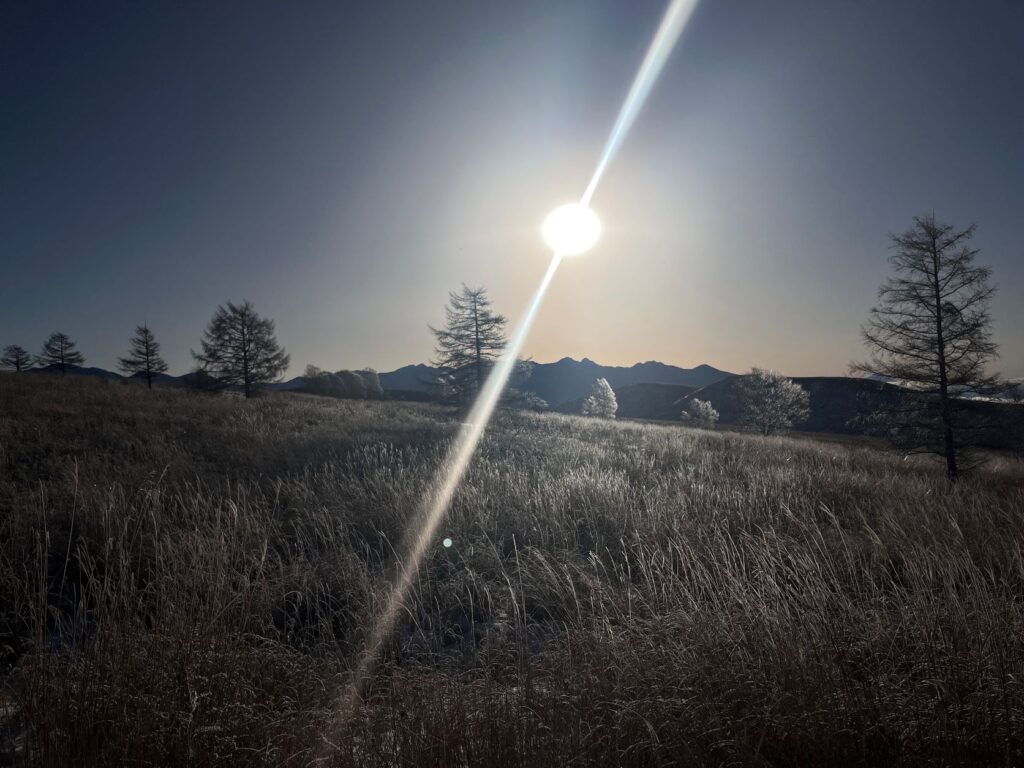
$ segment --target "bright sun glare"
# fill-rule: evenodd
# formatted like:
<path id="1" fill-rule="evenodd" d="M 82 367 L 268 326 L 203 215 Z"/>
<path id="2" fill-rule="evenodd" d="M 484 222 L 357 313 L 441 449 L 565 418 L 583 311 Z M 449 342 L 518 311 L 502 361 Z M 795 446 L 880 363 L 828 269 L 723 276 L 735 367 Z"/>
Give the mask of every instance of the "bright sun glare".
<path id="1" fill-rule="evenodd" d="M 581 254 L 592 248 L 601 235 L 601 224 L 595 213 L 588 206 L 578 203 L 570 203 L 556 208 L 546 218 L 542 227 L 543 239 L 554 252 L 564 256 L 569 256 Z"/>
<path id="2" fill-rule="evenodd" d="M 383 646 L 403 611 L 421 562 L 458 488 L 514 367 L 523 343 L 563 257 L 581 254 L 594 246 L 601 234 L 600 220 L 588 206 L 606 169 L 630 129 L 698 0 L 672 0 L 623 105 L 595 170 L 580 202 L 561 206 L 550 213 L 542 225 L 543 239 L 554 252 L 543 278 L 502 355 L 490 372 L 463 426 L 456 435 L 433 494 L 425 500 L 424 517 L 405 558 L 399 561 L 400 566 L 386 604 L 374 623 L 365 648 L 351 679 L 346 699 L 339 711 L 340 717 L 352 717 Z M 332 747 L 331 742 L 323 738 L 324 748 Z"/>

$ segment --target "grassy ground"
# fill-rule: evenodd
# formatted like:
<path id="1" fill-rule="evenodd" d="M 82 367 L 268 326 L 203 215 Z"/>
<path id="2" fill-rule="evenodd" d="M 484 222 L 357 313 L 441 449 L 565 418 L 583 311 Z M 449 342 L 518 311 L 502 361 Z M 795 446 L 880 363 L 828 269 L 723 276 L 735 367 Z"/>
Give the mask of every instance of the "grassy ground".
<path id="1" fill-rule="evenodd" d="M 454 545 L 433 547 L 360 708 L 339 716 L 348 672 L 383 601 L 404 539 L 459 424 L 452 414 L 428 406 L 279 396 L 247 402 L 94 382 L 0 375 L 0 654 L 0 757 L 34 765 L 549 766 L 584 765 L 1007 765 L 1024 763 L 1024 466 L 1005 457 L 951 489 L 937 468 L 861 446 L 524 414 L 500 414 L 440 530 Z"/>

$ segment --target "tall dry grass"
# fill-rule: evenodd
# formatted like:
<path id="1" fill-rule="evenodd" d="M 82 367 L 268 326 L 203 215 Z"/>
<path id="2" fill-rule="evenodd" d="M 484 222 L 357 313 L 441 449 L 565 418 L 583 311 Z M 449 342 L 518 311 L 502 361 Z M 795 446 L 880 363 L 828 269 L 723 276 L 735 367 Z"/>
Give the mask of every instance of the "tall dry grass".
<path id="1" fill-rule="evenodd" d="M 384 602 L 403 540 L 458 425 L 453 416 L 428 406 L 279 396 L 248 402 L 90 382 L 3 375 L 0 379 L 0 632 L 4 685 L 0 708 L 0 756 L 22 765 L 562 766 L 567 765 L 1010 765 L 1024 763 L 1024 467 L 1006 456 L 952 488 L 937 467 L 858 446 L 524 414 L 501 414 L 489 432 L 442 529 L 455 545 L 432 549 L 359 710 L 339 720 L 335 709 L 363 640 Z"/>

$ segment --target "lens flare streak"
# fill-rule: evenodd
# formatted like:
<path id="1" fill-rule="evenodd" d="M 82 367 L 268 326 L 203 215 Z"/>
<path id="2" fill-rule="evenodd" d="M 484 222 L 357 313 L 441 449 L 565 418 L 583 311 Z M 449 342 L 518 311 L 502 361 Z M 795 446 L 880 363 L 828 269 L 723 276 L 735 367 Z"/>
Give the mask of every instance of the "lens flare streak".
<path id="1" fill-rule="evenodd" d="M 555 252 L 545 275 L 501 356 L 489 375 L 471 410 L 466 424 L 461 427 L 451 446 L 432 493 L 410 530 L 416 531 L 405 558 L 399 562 L 397 575 L 385 606 L 375 622 L 362 655 L 350 679 L 348 694 L 339 714 L 348 717 L 361 698 L 364 686 L 372 671 L 384 642 L 390 636 L 422 560 L 466 471 L 515 365 L 529 331 L 563 257 L 563 253 Z M 664 16 L 624 102 L 592 177 L 580 201 L 587 208 L 604 173 L 628 133 L 665 64 L 672 49 L 695 9 L 698 0 L 672 0 Z"/>
<path id="2" fill-rule="evenodd" d="M 419 522 L 419 528 L 404 561 L 399 564 L 399 571 L 385 607 L 377 621 L 351 681 L 348 702 L 343 709 L 348 710 L 357 702 L 382 646 L 390 634 L 423 557 L 469 465 L 471 459 L 513 370 L 523 345 L 550 284 L 563 258 L 561 254 L 555 253 L 540 284 L 503 353 L 489 375 L 471 410 L 466 423 L 459 431 L 449 450 L 448 458 L 439 474 L 437 484 Z"/>
<path id="3" fill-rule="evenodd" d="M 673 0 L 665 14 L 625 99 L 593 175 L 581 200 L 581 205 L 588 206 L 607 167 L 624 140 L 661 72 L 672 50 L 698 4 L 698 0 Z"/>

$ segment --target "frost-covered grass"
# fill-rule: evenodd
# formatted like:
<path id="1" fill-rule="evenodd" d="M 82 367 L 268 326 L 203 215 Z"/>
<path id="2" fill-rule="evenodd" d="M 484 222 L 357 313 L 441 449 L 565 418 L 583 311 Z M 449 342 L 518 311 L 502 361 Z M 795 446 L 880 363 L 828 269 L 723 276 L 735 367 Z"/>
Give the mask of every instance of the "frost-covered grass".
<path id="1" fill-rule="evenodd" d="M 489 432 L 440 534 L 455 545 L 432 548 L 359 712 L 339 719 L 335 706 L 368 628 L 383 604 L 408 522 L 414 517 L 458 425 L 457 415 L 426 406 L 279 396 L 249 402 L 91 382 L 0 375 L 0 635 L 6 684 L 0 709 L 0 752 L 32 765 L 267 765 L 412 766 L 1020 764 L 1024 759 L 1024 467 L 1005 457 L 951 489 L 939 468 L 859 446 L 542 415 L 501 414 Z M 1 740 L 21 737 L 25 747 L 13 751 Z"/>

